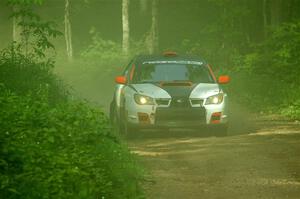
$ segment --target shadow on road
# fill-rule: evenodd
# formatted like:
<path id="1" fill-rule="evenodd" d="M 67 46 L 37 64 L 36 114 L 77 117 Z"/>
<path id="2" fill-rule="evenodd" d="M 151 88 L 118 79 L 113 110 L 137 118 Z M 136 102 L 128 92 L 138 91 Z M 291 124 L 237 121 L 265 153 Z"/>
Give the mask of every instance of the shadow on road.
<path id="1" fill-rule="evenodd" d="M 196 130 L 184 129 L 180 129 L 160 130 L 144 130 L 137 133 L 135 132 L 131 133 L 128 137 L 128 139 L 132 140 L 147 139 L 159 139 L 166 138 L 164 139 L 171 138 L 181 138 L 200 137 L 208 137 L 213 136 L 207 129 L 203 128 L 203 129 Z"/>

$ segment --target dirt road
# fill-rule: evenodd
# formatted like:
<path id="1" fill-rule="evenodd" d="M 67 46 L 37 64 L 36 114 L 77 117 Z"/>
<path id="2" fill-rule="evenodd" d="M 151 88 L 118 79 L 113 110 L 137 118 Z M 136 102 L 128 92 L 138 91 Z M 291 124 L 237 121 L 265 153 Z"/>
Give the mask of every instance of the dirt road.
<path id="1" fill-rule="evenodd" d="M 274 198 L 283 199 L 287 198 L 300 199 L 300 124 L 296 122 L 283 122 L 264 120 L 255 121 L 255 128 L 248 128 L 242 125 L 237 129 L 231 128 L 229 132 L 230 136 L 221 138 L 205 136 L 203 137 L 196 135 L 198 133 L 172 132 L 163 135 L 158 133 L 146 132 L 140 137 L 129 141 L 129 145 L 134 153 L 138 154 L 143 164 L 148 172 L 145 182 L 145 188 L 148 199 L 204 199 L 217 198 L 224 199 L 247 198 L 259 199 L 257 198 L 269 199 Z"/>

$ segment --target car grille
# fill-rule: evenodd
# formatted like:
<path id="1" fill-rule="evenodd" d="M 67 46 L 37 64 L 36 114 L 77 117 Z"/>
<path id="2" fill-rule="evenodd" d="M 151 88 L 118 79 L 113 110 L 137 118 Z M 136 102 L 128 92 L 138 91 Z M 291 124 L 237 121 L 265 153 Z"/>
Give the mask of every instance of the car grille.
<path id="1" fill-rule="evenodd" d="M 156 103 L 159 105 L 168 106 L 170 102 L 170 99 L 156 99 Z"/>
<path id="2" fill-rule="evenodd" d="M 171 102 L 171 107 L 174 108 L 184 108 L 191 107 L 190 103 L 188 98 L 180 97 L 174 97 Z"/>
<path id="3" fill-rule="evenodd" d="M 157 99 L 155 100 L 157 104 L 157 105 L 168 106 L 170 103 L 171 100 L 171 107 L 190 107 L 191 105 L 194 106 L 198 107 L 202 107 L 203 105 L 204 100 L 202 99 L 189 99 L 177 97 L 178 98 L 171 99 L 173 100 L 167 99 Z"/>
<path id="4" fill-rule="evenodd" d="M 203 104 L 204 100 L 202 99 L 192 99 L 190 100 L 192 105 L 195 106 L 201 106 L 199 107 L 203 106 Z"/>
<path id="5" fill-rule="evenodd" d="M 182 122 L 187 121 L 191 121 L 204 122 L 206 118 L 206 111 L 204 107 L 193 107 L 188 108 L 172 107 L 158 107 L 156 111 L 156 123 L 174 121 Z"/>

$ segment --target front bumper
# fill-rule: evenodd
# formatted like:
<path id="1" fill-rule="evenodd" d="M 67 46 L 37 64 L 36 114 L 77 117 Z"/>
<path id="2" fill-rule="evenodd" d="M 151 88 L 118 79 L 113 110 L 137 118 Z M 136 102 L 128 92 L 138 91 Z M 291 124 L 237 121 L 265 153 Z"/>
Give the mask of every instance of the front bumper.
<path id="1" fill-rule="evenodd" d="M 186 128 L 191 128 L 208 125 L 228 124 L 228 109 L 226 99 L 221 104 L 213 105 L 204 105 L 200 107 L 187 107 L 183 108 L 166 106 L 148 105 L 138 105 L 134 104 L 127 108 L 127 121 L 129 125 L 141 128 L 179 128 L 183 127 Z"/>
<path id="2" fill-rule="evenodd" d="M 174 108 L 162 107 L 158 107 L 156 110 L 155 116 L 154 125 L 162 126 L 166 125 L 167 126 L 171 125 L 176 126 L 176 125 L 180 126 L 196 124 L 195 125 L 203 124 L 202 125 L 206 123 L 206 111 L 204 107 L 186 108 Z"/>

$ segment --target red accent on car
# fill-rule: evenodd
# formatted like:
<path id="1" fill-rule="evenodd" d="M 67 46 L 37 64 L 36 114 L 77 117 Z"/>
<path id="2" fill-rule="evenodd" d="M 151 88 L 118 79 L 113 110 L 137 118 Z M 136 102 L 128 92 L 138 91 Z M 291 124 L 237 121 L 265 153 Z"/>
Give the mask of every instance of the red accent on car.
<path id="1" fill-rule="evenodd" d="M 216 112 L 212 114 L 211 119 L 211 123 L 214 124 L 219 124 L 221 120 L 221 117 L 222 113 L 220 112 Z"/>
<path id="2" fill-rule="evenodd" d="M 218 80 L 218 83 L 221 84 L 226 84 L 230 82 L 230 77 L 225 75 L 224 76 L 220 76 Z"/>
<path id="3" fill-rule="evenodd" d="M 127 80 L 125 76 L 118 76 L 115 78 L 115 82 L 118 84 L 126 84 L 127 82 Z"/>

